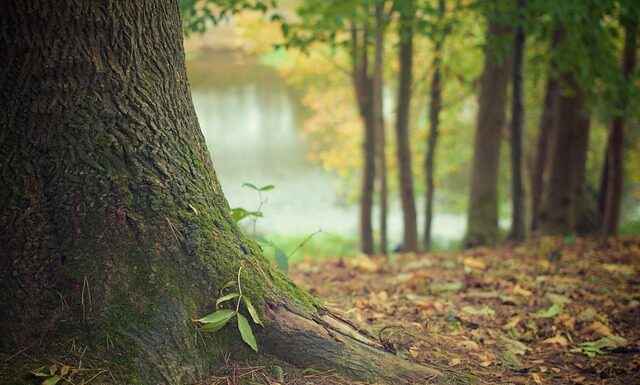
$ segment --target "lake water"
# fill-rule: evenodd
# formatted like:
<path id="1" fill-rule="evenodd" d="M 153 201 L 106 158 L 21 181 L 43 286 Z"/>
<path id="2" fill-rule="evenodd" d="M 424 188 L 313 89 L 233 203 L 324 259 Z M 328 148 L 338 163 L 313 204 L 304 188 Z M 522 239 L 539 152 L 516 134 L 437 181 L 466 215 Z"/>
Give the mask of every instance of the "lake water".
<path id="1" fill-rule="evenodd" d="M 358 205 L 345 205 L 338 201 L 334 192 L 339 181 L 338 177 L 307 160 L 308 143 L 301 134 L 306 112 L 300 103 L 300 95 L 286 84 L 275 69 L 260 65 L 256 59 L 231 52 L 222 52 L 188 62 L 187 66 L 197 115 L 214 163 L 218 177 L 231 207 L 241 207 L 251 211 L 258 208 L 259 200 L 255 191 L 241 186 L 246 182 L 259 186 L 271 184 L 276 188 L 263 194 L 267 201 L 262 208 L 264 215 L 257 223 L 257 232 L 265 234 L 271 233 L 296 235 L 312 233 L 317 230 L 356 237 L 358 228 Z M 463 215 L 437 214 L 434 221 L 434 236 L 444 241 L 459 239 L 465 230 L 465 219 Z M 401 218 L 399 202 L 390 202 L 389 233 L 392 244 L 401 238 Z"/>

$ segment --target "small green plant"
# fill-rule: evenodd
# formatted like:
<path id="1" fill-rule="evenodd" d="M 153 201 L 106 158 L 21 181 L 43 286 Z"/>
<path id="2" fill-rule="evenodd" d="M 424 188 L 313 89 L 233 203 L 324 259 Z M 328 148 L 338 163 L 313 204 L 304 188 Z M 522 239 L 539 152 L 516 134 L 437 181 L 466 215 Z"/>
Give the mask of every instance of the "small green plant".
<path id="1" fill-rule="evenodd" d="M 251 183 L 243 183 L 242 187 L 246 187 L 256 191 L 258 195 L 259 204 L 257 209 L 253 211 L 249 211 L 241 207 L 233 208 L 231 210 L 232 219 L 237 223 L 246 218 L 252 218 L 252 230 L 254 237 L 256 233 L 256 224 L 258 219 L 263 217 L 262 208 L 267 201 L 267 200 L 262 193 L 273 189 L 276 187 L 273 185 L 267 185 L 259 187 Z"/>
<path id="2" fill-rule="evenodd" d="M 220 291 L 220 297 L 217 298 L 215 303 L 216 311 L 199 319 L 193 321 L 199 325 L 198 330 L 208 332 L 215 332 L 221 329 L 235 317 L 237 317 L 237 326 L 243 341 L 249 345 L 254 351 L 258 351 L 257 343 L 247 318 L 239 312 L 241 303 L 244 303 L 245 307 L 254 323 L 265 327 L 258 315 L 256 309 L 247 297 L 243 295 L 241 284 L 241 273 L 243 266 L 241 265 L 238 270 L 237 280 L 227 282 Z M 223 303 L 236 300 L 235 309 L 220 309 Z M 237 292 L 232 292 L 224 294 L 225 290 L 232 288 L 233 286 L 237 286 Z"/>

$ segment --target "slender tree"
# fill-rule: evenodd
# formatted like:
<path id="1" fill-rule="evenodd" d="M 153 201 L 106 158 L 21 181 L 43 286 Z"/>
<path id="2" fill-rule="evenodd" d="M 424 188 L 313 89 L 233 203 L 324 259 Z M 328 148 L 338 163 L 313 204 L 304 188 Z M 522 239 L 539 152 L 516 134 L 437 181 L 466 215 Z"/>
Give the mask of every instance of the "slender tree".
<path id="1" fill-rule="evenodd" d="M 631 3 L 621 16 L 621 23 L 625 32 L 625 39 L 622 57 L 622 75 L 624 82 L 620 95 L 619 107 L 621 111 L 612 121 L 607 143 L 604 169 L 600 193 L 602 205 L 600 213 L 603 233 L 607 235 L 615 235 L 617 232 L 620 214 L 624 170 L 623 165 L 624 121 L 623 112 L 630 101 L 629 82 L 635 67 L 638 29 L 639 7 Z"/>
<path id="2" fill-rule="evenodd" d="M 251 354 L 231 324 L 215 333 L 198 333 L 192 320 L 213 310 L 213 300 L 230 280 L 255 307 L 265 329 L 255 328 L 259 350 L 299 366 L 333 369 L 356 378 L 394 384 L 437 374 L 432 370 L 403 361 L 386 352 L 378 341 L 363 335 L 319 306 L 318 302 L 270 267 L 257 245 L 247 239 L 233 222 L 196 119 L 186 76 L 178 2 L 172 1 L 83 2 L 42 0 L 0 3 L 0 232 L 3 253 L 0 259 L 0 350 L 14 369 L 3 383 L 22 384 L 31 381 L 23 375 L 53 359 L 85 368 L 104 368 L 96 383 L 142 384 L 196 383 L 208 376 L 224 359 L 225 350 L 237 359 Z M 240 312 L 250 316 L 243 304 Z"/>
<path id="3" fill-rule="evenodd" d="M 512 176 L 511 180 L 512 190 L 512 224 L 509 239 L 522 240 L 526 237 L 525 216 L 525 197 L 522 172 L 523 166 L 522 160 L 523 142 L 524 123 L 523 60 L 525 45 L 525 36 L 523 22 L 524 0 L 517 0 L 517 12 L 514 38 L 513 57 L 512 100 L 511 129 L 511 170 Z"/>
<path id="4" fill-rule="evenodd" d="M 418 252 L 418 244 L 416 210 L 413 187 L 411 152 L 409 137 L 409 121 L 411 98 L 411 91 L 413 64 L 413 26 L 415 15 L 415 0 L 400 0 L 395 3 L 399 13 L 399 69 L 396 126 L 397 153 L 399 172 L 400 192 L 403 214 L 403 237 L 402 250 L 406 252 Z"/>
<path id="5" fill-rule="evenodd" d="M 479 109 L 477 119 L 477 126 L 475 135 L 471 176 L 471 185 L 468 215 L 468 227 L 466 241 L 467 246 L 471 246 L 496 243 L 498 236 L 498 192 L 497 188 L 500 148 L 505 122 L 505 112 L 507 97 L 508 73 L 508 64 L 502 55 L 497 55 L 499 48 L 496 42 L 506 39 L 509 34 L 509 27 L 489 18 L 488 25 L 484 64 L 484 69 L 480 79 Z"/>
<path id="6" fill-rule="evenodd" d="M 360 199 L 360 236 L 361 252 L 370 255 L 374 253 L 372 215 L 376 169 L 375 165 L 376 159 L 376 123 L 374 115 L 373 80 L 369 72 L 370 64 L 369 53 L 369 28 L 365 20 L 360 31 L 355 23 L 351 27 L 353 81 L 360 115 L 364 124 L 364 134 L 363 149 L 364 165 L 363 169 Z"/>
<path id="7" fill-rule="evenodd" d="M 439 117 L 442 106 L 441 66 L 444 35 L 443 30 L 437 32 L 434 42 L 434 55 L 432 63 L 433 71 L 431 82 L 431 91 L 429 109 L 429 122 L 430 126 L 429 135 L 427 141 L 427 151 L 424 164 L 425 180 L 425 209 L 424 250 L 429 251 L 431 247 L 431 232 L 433 217 L 433 205 L 435 188 L 434 183 L 434 172 L 435 152 L 437 143 L 439 126 L 440 121 Z M 444 0 L 438 0 L 438 12 L 439 24 L 442 26 L 446 8 Z"/>
<path id="8" fill-rule="evenodd" d="M 379 232 L 380 252 L 385 255 L 388 253 L 387 230 L 388 190 L 386 155 L 386 143 L 385 126 L 383 112 L 383 64 L 385 24 L 384 15 L 384 8 L 387 0 L 376 0 L 375 5 L 375 32 L 374 55 L 374 62 L 372 86 L 373 90 L 372 94 L 373 98 L 373 116 L 376 135 L 377 155 L 376 153 L 379 189 L 379 202 L 380 210 L 379 225 L 380 227 Z"/>

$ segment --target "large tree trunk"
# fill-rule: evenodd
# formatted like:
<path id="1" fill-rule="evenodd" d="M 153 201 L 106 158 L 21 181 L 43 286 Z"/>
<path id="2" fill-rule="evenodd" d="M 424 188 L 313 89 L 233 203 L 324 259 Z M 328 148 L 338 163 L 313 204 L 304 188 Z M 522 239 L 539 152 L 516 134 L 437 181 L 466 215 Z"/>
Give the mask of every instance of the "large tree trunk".
<path id="1" fill-rule="evenodd" d="M 374 63 L 372 84 L 373 88 L 373 115 L 376 135 L 377 155 L 376 153 L 379 189 L 379 204 L 380 208 L 379 215 L 379 241 L 381 254 L 385 255 L 388 253 L 387 230 L 388 194 L 387 169 L 386 158 L 386 138 L 383 111 L 383 63 L 384 43 L 385 21 L 383 21 L 385 1 L 377 1 L 375 7 L 375 18 L 376 22 Z"/>
<path id="2" fill-rule="evenodd" d="M 508 65 L 504 60 L 500 61 L 496 52 L 497 46 L 490 41 L 505 38 L 509 31 L 507 27 L 494 21 L 489 21 L 488 26 L 484 68 L 480 81 L 479 109 L 474 144 L 474 152 L 471 175 L 471 187 L 468 214 L 468 227 L 466 241 L 467 246 L 472 246 L 496 243 L 498 236 L 498 172 L 502 134 L 505 124 L 505 112 L 507 97 L 508 73 Z"/>
<path id="3" fill-rule="evenodd" d="M 603 180 L 600 194 L 602 205 L 600 213 L 603 233 L 607 235 L 616 235 L 618 227 L 622 194 L 623 178 L 624 174 L 623 165 L 624 122 L 623 116 L 624 110 L 629 102 L 629 94 L 628 87 L 626 83 L 621 93 L 619 102 L 620 114 L 613 119 L 606 149 L 606 159 L 603 174 Z M 638 31 L 638 14 L 630 11 L 622 17 L 622 24 L 625 30 L 625 41 L 622 62 L 622 74 L 627 83 L 634 70 L 636 58 L 636 43 Z"/>
<path id="4" fill-rule="evenodd" d="M 432 64 L 434 73 L 431 82 L 431 95 L 429 109 L 429 120 L 430 126 L 429 135 L 427 141 L 427 152 L 425 158 L 424 168 L 425 178 L 425 225 L 423 243 L 424 241 L 423 249 L 428 252 L 431 247 L 431 231 L 433 218 L 434 184 L 435 152 L 438 138 L 439 120 L 439 116 L 442 106 L 441 62 L 443 39 L 444 41 L 444 31 L 440 31 L 440 35 L 435 38 L 434 56 Z M 438 0 L 438 15 L 440 20 L 444 19 L 445 7 L 445 0 Z"/>
<path id="5" fill-rule="evenodd" d="M 400 3 L 399 52 L 399 74 L 396 125 L 397 154 L 399 171 L 400 193 L 403 215 L 403 236 L 402 251 L 409 252 L 418 252 L 417 221 L 413 185 L 411 150 L 409 138 L 409 123 L 413 61 L 413 25 L 415 14 L 415 7 L 414 0 L 410 0 Z"/>
<path id="6" fill-rule="evenodd" d="M 513 73 L 512 86 L 511 143 L 511 164 L 512 178 L 511 182 L 512 188 L 512 223 L 509 238 L 515 240 L 522 240 L 526 237 L 525 218 L 525 197 L 522 172 L 523 168 L 522 154 L 523 148 L 524 119 L 523 64 L 523 58 L 525 47 L 525 36 L 523 26 L 523 16 L 518 14 L 518 24 L 515 30 L 514 43 Z M 524 0 L 517 0 L 517 12 L 523 12 L 524 8 Z"/>
<path id="7" fill-rule="evenodd" d="M 0 243 L 4 252 L 0 264 L 0 350 L 10 373 L 5 373 L 2 383 L 22 385 L 26 373 L 54 359 L 66 364 L 104 370 L 93 382 L 127 384 L 181 384 L 197 382 L 213 372 L 227 351 L 236 359 L 251 354 L 231 326 L 210 335 L 196 331 L 191 319 L 211 311 L 213 300 L 222 286 L 242 272 L 242 292 L 256 305 L 267 327 L 257 334 L 259 349 L 301 366 L 334 369 L 357 378 L 393 383 L 438 374 L 432 370 L 395 359 L 370 338 L 322 310 L 317 303 L 270 266 L 254 243 L 248 241 L 231 219 L 228 206 L 216 177 L 195 116 L 186 78 L 178 2 L 169 1 L 121 2 L 115 6 L 105 2 L 78 3 L 45 0 L 37 2 L 3 2 L 0 8 L 0 95 L 0 187 Z"/>
<path id="8" fill-rule="evenodd" d="M 372 217 L 375 178 L 376 146 L 376 131 L 374 115 L 374 107 L 372 94 L 373 80 L 369 74 L 368 40 L 366 24 L 360 34 L 354 24 L 351 30 L 353 81 L 360 115 L 364 125 L 363 155 L 364 163 L 363 168 L 360 201 L 360 239 L 361 251 L 371 256 L 374 252 Z"/>
<path id="9" fill-rule="evenodd" d="M 550 175 L 546 190 L 543 210 L 541 214 L 541 224 L 540 229 L 543 234 L 568 234 L 576 231 L 576 225 L 583 220 L 588 200 L 585 177 L 586 156 L 588 147 L 589 117 L 585 107 L 585 95 L 576 83 L 572 75 L 566 72 L 561 75 L 561 86 L 566 88 L 557 98 L 556 117 L 553 130 L 555 136 L 550 156 Z"/>

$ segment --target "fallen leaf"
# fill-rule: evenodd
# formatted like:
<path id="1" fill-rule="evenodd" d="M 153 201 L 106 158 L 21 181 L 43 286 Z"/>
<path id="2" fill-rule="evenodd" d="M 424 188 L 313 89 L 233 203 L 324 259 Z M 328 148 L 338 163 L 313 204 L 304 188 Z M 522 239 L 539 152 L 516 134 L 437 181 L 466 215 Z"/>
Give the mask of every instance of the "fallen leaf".
<path id="1" fill-rule="evenodd" d="M 547 344 L 556 344 L 562 346 L 568 346 L 568 341 L 565 337 L 560 335 L 555 335 L 557 336 L 553 337 L 543 340 L 542 343 Z"/>
<path id="2" fill-rule="evenodd" d="M 554 304 L 549 307 L 549 308 L 541 310 L 533 314 L 534 317 L 543 318 L 552 318 L 559 314 L 561 308 L 558 304 Z"/>
<path id="3" fill-rule="evenodd" d="M 520 295 L 524 297 L 530 297 L 532 294 L 532 292 L 528 290 L 524 289 L 518 284 L 512 288 L 512 292 L 516 294 Z"/>
<path id="4" fill-rule="evenodd" d="M 502 327 L 504 330 L 508 330 L 513 328 L 516 327 L 521 320 L 520 316 L 515 316 L 511 318 L 509 322 L 502 326 Z"/>
<path id="5" fill-rule="evenodd" d="M 468 350 L 476 351 L 480 350 L 480 346 L 475 342 L 470 340 L 466 340 L 459 343 L 458 342 L 458 346 L 462 347 Z"/>
<path id="6" fill-rule="evenodd" d="M 542 381 L 538 373 L 532 373 L 532 375 L 533 379 L 536 384 L 542 385 L 543 382 Z"/>
<path id="7" fill-rule="evenodd" d="M 482 307 L 481 309 L 477 309 L 472 306 L 468 305 L 464 306 L 461 310 L 466 313 L 473 315 L 487 316 L 491 317 L 495 316 L 495 310 L 487 306 Z"/>
<path id="8" fill-rule="evenodd" d="M 448 366 L 451 367 L 453 367 L 459 365 L 461 362 L 462 361 L 458 358 L 453 358 L 448 362 Z"/>
<path id="9" fill-rule="evenodd" d="M 481 270 L 485 270 L 486 268 L 486 264 L 482 261 L 476 258 L 470 257 L 466 257 L 463 261 L 465 267 L 473 268 Z"/>
<path id="10" fill-rule="evenodd" d="M 594 322 L 582 330 L 581 334 L 590 334 L 592 333 L 602 337 L 612 336 L 613 334 L 609 328 L 609 327 L 598 321 L 594 321 Z"/>

